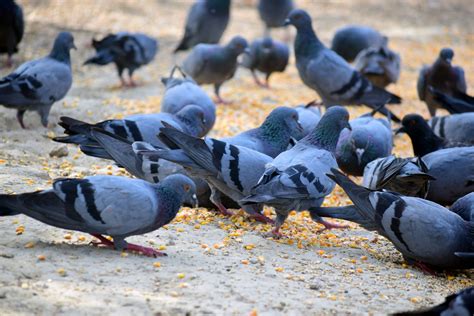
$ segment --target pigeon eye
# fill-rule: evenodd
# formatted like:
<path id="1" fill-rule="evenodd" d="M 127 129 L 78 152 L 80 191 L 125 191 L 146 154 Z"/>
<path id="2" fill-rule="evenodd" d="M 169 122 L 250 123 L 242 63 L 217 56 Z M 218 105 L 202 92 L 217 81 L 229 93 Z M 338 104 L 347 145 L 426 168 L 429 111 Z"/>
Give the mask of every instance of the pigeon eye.
<path id="1" fill-rule="evenodd" d="M 183 186 L 183 187 L 185 191 L 185 192 L 189 192 L 189 191 L 191 188 L 191 186 L 186 184 L 186 185 Z"/>

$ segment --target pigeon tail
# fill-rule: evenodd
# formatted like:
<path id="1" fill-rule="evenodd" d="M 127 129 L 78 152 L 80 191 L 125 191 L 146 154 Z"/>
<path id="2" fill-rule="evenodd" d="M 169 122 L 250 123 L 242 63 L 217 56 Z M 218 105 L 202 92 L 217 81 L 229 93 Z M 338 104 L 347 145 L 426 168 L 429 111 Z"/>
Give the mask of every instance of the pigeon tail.
<path id="1" fill-rule="evenodd" d="M 317 215 L 322 217 L 326 217 L 347 220 L 358 224 L 368 230 L 376 230 L 377 228 L 372 220 L 368 220 L 362 216 L 354 205 L 348 205 L 350 206 L 332 207 L 319 207 L 317 210 Z"/>
<path id="2" fill-rule="evenodd" d="M 20 207 L 17 200 L 17 196 L 15 195 L 6 195 L 2 194 L 1 196 L 0 194 L 0 216 L 9 216 L 18 215 L 22 213 L 19 211 Z"/>
<path id="3" fill-rule="evenodd" d="M 101 65 L 106 65 L 114 61 L 114 56 L 108 51 L 99 51 L 95 56 L 91 57 L 84 62 L 83 65 L 92 64 Z"/>

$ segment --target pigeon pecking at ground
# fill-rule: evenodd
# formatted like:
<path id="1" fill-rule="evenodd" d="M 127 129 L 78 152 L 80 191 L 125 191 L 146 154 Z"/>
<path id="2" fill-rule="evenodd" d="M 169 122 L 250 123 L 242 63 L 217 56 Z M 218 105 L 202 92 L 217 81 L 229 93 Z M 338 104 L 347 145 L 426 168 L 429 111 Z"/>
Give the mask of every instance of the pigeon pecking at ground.
<path id="1" fill-rule="evenodd" d="M 457 143 L 474 145 L 474 113 L 464 113 L 460 114 L 456 114 L 445 116 L 440 117 L 436 116 L 429 120 L 428 124 L 436 135 L 447 140 L 448 141 L 455 144 Z"/>
<path id="2" fill-rule="evenodd" d="M 17 110 L 17 119 L 22 128 L 25 128 L 23 118 L 25 111 L 37 111 L 41 118 L 41 122 L 44 127 L 47 127 L 50 110 L 53 104 L 65 97 L 72 84 L 72 76 L 70 56 L 70 49 L 75 49 L 74 40 L 72 34 L 68 32 L 60 32 L 56 38 L 52 49 L 49 55 L 45 57 L 24 63 L 9 75 L 0 80 L 0 105 Z"/>
<path id="3" fill-rule="evenodd" d="M 96 51 L 96 55 L 86 60 L 83 65 L 92 64 L 101 65 L 106 65 L 113 62 L 116 66 L 121 83 L 123 87 L 128 86 L 132 87 L 136 85 L 132 77 L 135 70 L 151 62 L 158 51 L 158 42 L 147 35 L 140 33 L 135 33 L 121 32 L 116 34 L 110 34 L 100 40 L 92 39 L 92 45 Z M 129 81 L 127 83 L 123 77 L 123 70 L 128 69 Z"/>
<path id="4" fill-rule="evenodd" d="M 242 201 L 245 205 L 264 204 L 275 208 L 277 215 L 275 228 L 272 233 L 276 236 L 280 236 L 280 228 L 292 210 L 301 211 L 308 210 L 313 219 L 328 228 L 337 228 L 346 227 L 324 221 L 317 213 L 324 200 L 325 196 L 330 195 L 336 184 L 325 175 L 330 169 L 338 166 L 334 155 L 340 132 L 345 128 L 351 128 L 348 122 L 349 114 L 345 108 L 336 105 L 326 111 L 316 128 L 311 133 L 301 140 L 291 149 L 280 154 L 271 162 L 266 165 L 265 170 L 257 184 L 252 190 L 251 194 L 245 197 Z"/>
<path id="5" fill-rule="evenodd" d="M 183 175 L 172 175 L 156 185 L 140 180 L 114 176 L 94 176 L 81 179 L 61 179 L 54 181 L 52 189 L 15 195 L 0 195 L 0 216 L 23 214 L 49 225 L 61 228 L 89 233 L 101 241 L 96 245 L 102 245 L 120 250 L 135 251 L 148 256 L 160 256 L 167 255 L 153 249 L 127 243 L 124 239 L 130 236 L 139 235 L 151 232 L 171 222 L 184 202 L 196 203 L 194 183 L 187 177 Z M 107 235 L 112 237 L 113 241 L 109 240 L 101 235 Z"/>
<path id="6" fill-rule="evenodd" d="M 12 67 L 12 55 L 18 51 L 18 45 L 22 40 L 24 32 L 24 21 L 22 8 L 13 0 L 4 0 L 0 2 L 0 54 L 7 53 L 7 67 Z"/>
<path id="7" fill-rule="evenodd" d="M 220 97 L 220 86 L 226 81 L 232 79 L 237 69 L 238 63 L 237 59 L 240 54 L 244 53 L 248 45 L 247 41 L 240 36 L 236 36 L 225 46 L 214 44 L 200 44 L 194 47 L 183 63 L 183 70 L 195 80 L 199 85 L 206 84 L 214 84 L 215 93 L 219 103 L 227 103 Z"/>
<path id="8" fill-rule="evenodd" d="M 197 0 L 192 6 L 188 14 L 185 27 L 185 32 L 181 41 L 175 49 L 174 52 L 187 50 L 199 44 L 215 44 L 219 42 L 229 22 L 231 1 L 229 0 Z"/>
<path id="9" fill-rule="evenodd" d="M 258 11 L 261 19 L 265 25 L 265 34 L 268 36 L 271 28 L 277 28 L 285 26 L 285 21 L 289 13 L 294 9 L 294 5 L 293 0 L 259 0 L 258 7 Z"/>
<path id="10" fill-rule="evenodd" d="M 443 48 L 440 52 L 438 58 L 432 66 L 423 66 L 418 77 L 417 88 L 419 99 L 425 102 L 432 117 L 436 115 L 436 110 L 442 106 L 434 99 L 431 91 L 431 87 L 448 95 L 454 95 L 457 91 L 465 93 L 467 89 L 464 72 L 464 70 L 460 67 L 456 66 L 452 66 L 451 62 L 454 56 L 454 51 L 450 48 Z"/>
<path id="11" fill-rule="evenodd" d="M 364 77 L 335 52 L 325 47 L 316 35 L 312 27 L 312 23 L 311 18 L 307 12 L 302 10 L 297 9 L 292 11 L 286 22 L 295 26 L 297 30 L 297 34 L 295 42 L 295 49 L 296 63 L 299 74 L 304 84 L 318 93 L 326 107 L 337 105 L 365 105 L 377 110 L 385 115 L 391 115 L 392 120 L 399 122 L 399 119 L 384 106 L 386 104 L 400 104 L 401 98 L 371 84 L 369 80 Z"/>
<path id="12" fill-rule="evenodd" d="M 321 112 L 318 106 L 314 100 L 304 105 L 299 105 L 295 107 L 295 108 L 298 113 L 299 117 L 299 121 L 303 129 L 303 137 L 307 135 L 312 132 L 319 122 L 321 118 Z"/>
<path id="13" fill-rule="evenodd" d="M 440 104 L 442 108 L 446 109 L 450 114 L 457 114 L 469 112 L 474 112 L 474 97 L 470 96 L 463 92 L 457 91 L 451 96 L 431 87 L 430 91 L 434 100 Z"/>
<path id="14" fill-rule="evenodd" d="M 273 72 L 284 72 L 288 64 L 289 58 L 289 49 L 287 45 L 269 37 L 264 37 L 266 38 L 256 40 L 251 43 L 248 54 L 244 54 L 242 64 L 243 67 L 250 69 L 253 77 L 257 85 L 269 88 L 269 79 Z M 261 83 L 255 71 L 257 70 L 265 74 L 265 83 Z"/>
<path id="15" fill-rule="evenodd" d="M 390 84 L 398 81 L 400 75 L 401 63 L 400 55 L 391 50 L 385 46 L 379 47 L 372 47 L 365 49 L 358 54 L 354 63 L 354 68 L 371 81 L 372 84 L 380 88 L 384 88 Z"/>
<path id="16" fill-rule="evenodd" d="M 205 126 L 206 128 L 203 135 L 197 135 L 199 136 L 203 136 L 209 132 L 213 128 L 216 118 L 216 105 L 204 90 L 191 78 L 181 71 L 179 67 L 175 66 L 171 72 L 170 76 L 166 78 L 162 78 L 162 82 L 165 86 L 165 91 L 161 103 L 161 111 L 168 113 L 175 114 L 178 112 L 184 107 L 190 104 L 197 105 L 201 107 L 204 113 L 204 117 L 206 121 Z M 181 78 L 173 77 L 177 69 L 184 76 Z"/>

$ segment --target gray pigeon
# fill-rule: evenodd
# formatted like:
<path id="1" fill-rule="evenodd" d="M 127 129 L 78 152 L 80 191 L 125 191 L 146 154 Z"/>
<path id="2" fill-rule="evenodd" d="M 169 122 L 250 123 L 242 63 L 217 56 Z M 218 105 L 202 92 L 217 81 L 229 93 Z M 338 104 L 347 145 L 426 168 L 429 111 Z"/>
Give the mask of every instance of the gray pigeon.
<path id="1" fill-rule="evenodd" d="M 332 45 L 331 49 L 347 61 L 350 62 L 354 61 L 360 52 L 371 47 L 381 47 L 386 45 L 387 38 L 379 32 L 371 27 L 355 25 L 351 25 L 342 28 L 336 31 L 332 41 Z"/>
<path id="2" fill-rule="evenodd" d="M 295 108 L 298 113 L 299 117 L 299 121 L 303 129 L 304 136 L 305 136 L 312 132 L 319 122 L 321 118 L 321 112 L 316 103 L 313 101 L 305 105 L 300 105 Z"/>
<path id="3" fill-rule="evenodd" d="M 337 105 L 366 105 L 386 115 L 390 113 L 383 105 L 388 104 L 400 104 L 401 98 L 373 85 L 364 77 L 335 52 L 325 47 L 323 43 L 317 37 L 312 27 L 312 23 L 311 18 L 307 12 L 302 10 L 297 9 L 292 11 L 286 22 L 295 26 L 297 30 L 297 36 L 295 42 L 295 49 L 296 63 L 300 77 L 305 84 L 318 93 L 326 107 Z M 392 121 L 400 122 L 397 117 L 391 114 Z"/>
<path id="4" fill-rule="evenodd" d="M 277 215 L 275 228 L 272 233 L 276 236 L 280 236 L 279 229 L 292 210 L 301 211 L 308 210 L 313 219 L 328 228 L 339 228 L 344 227 L 324 221 L 317 213 L 325 197 L 331 193 L 336 185 L 325 175 L 332 168 L 338 167 L 334 154 L 340 132 L 345 128 L 351 128 L 348 122 L 349 114 L 345 108 L 336 105 L 326 111 L 315 130 L 297 143 L 293 148 L 278 155 L 272 162 L 267 164 L 264 172 L 251 194 L 241 201 L 246 205 L 250 205 L 254 203 L 267 205 L 275 208 Z"/>
<path id="5" fill-rule="evenodd" d="M 215 88 L 215 93 L 219 102 L 224 103 L 226 102 L 221 98 L 219 93 L 221 85 L 226 81 L 232 79 L 237 69 L 237 57 L 244 52 L 248 45 L 246 40 L 239 36 L 235 36 L 228 44 L 224 46 L 213 44 L 200 44 L 194 47 L 183 63 L 183 70 L 195 80 L 199 85 L 206 84 L 213 84 Z"/>
<path id="6" fill-rule="evenodd" d="M 385 46 L 379 47 L 372 47 L 365 49 L 358 54 L 354 63 L 354 68 L 371 81 L 372 84 L 380 88 L 384 88 L 392 83 L 396 83 L 400 75 L 401 61 L 400 55 L 391 50 Z"/>
<path id="7" fill-rule="evenodd" d="M 174 51 L 175 53 L 179 51 L 187 50 L 201 43 L 210 44 L 214 44 L 219 42 L 229 22 L 231 1 L 229 0 L 197 0 L 192 6 L 188 14 L 185 28 L 185 32 L 181 41 Z"/>
<path id="8" fill-rule="evenodd" d="M 74 41 L 72 34 L 68 32 L 60 32 L 56 38 L 52 50 L 48 56 L 35 60 L 24 63 L 12 73 L 0 80 L 0 104 L 8 108 L 12 108 L 17 109 L 17 118 L 22 128 L 25 128 L 23 121 L 24 114 L 27 110 L 32 111 L 37 111 L 41 118 L 41 122 L 44 127 L 47 127 L 49 114 L 51 108 L 54 103 L 65 97 L 72 84 L 72 76 L 70 58 L 70 49 L 75 48 Z"/>
<path id="9" fill-rule="evenodd" d="M 204 134 L 198 136 L 204 136 L 213 128 L 216 117 L 216 107 L 213 101 L 201 87 L 197 85 L 194 80 L 182 72 L 180 68 L 175 66 L 168 78 L 162 78 L 162 81 L 165 86 L 165 91 L 161 103 L 161 111 L 168 113 L 175 114 L 184 107 L 190 104 L 194 104 L 200 106 L 204 113 L 204 117 L 206 121 L 205 126 Z M 183 78 L 178 78 L 174 77 L 174 71 L 179 70 L 183 76 Z"/>
<path id="10" fill-rule="evenodd" d="M 81 179 L 61 179 L 54 181 L 52 189 L 15 195 L 0 195 L 0 216 L 23 214 L 49 225 L 64 229 L 79 231 L 91 234 L 100 240 L 100 244 L 120 250 L 136 251 L 148 256 L 160 256 L 167 255 L 153 249 L 127 243 L 124 239 L 130 236 L 139 235 L 151 232 L 171 222 L 184 202 L 196 203 L 194 183 L 187 177 L 183 175 L 173 175 L 156 185 L 140 180 L 114 176 L 94 176 Z M 113 242 L 102 236 L 107 235 L 113 237 Z"/>
<path id="11" fill-rule="evenodd" d="M 261 20 L 265 23 L 266 33 L 268 35 L 270 29 L 273 28 L 285 27 L 285 21 L 289 13 L 294 9 L 294 5 L 293 0 L 260 0 L 258 6 L 258 10 Z"/>
<path id="12" fill-rule="evenodd" d="M 466 94 L 466 93 L 459 91 L 455 91 L 452 96 L 449 95 L 431 87 L 430 87 L 429 91 L 430 91 L 434 100 L 440 104 L 442 108 L 446 109 L 450 114 L 456 114 L 470 112 L 474 112 L 474 97 Z"/>
<path id="13" fill-rule="evenodd" d="M 450 208 L 451 211 L 454 212 L 463 218 L 464 220 L 469 221 L 474 223 L 474 192 L 472 192 L 457 200 Z"/>
<path id="14" fill-rule="evenodd" d="M 456 214 L 440 205 L 420 198 L 403 196 L 393 193 L 372 191 L 356 184 L 336 169 L 331 169 L 332 175 L 327 175 L 341 186 L 352 201 L 358 214 L 361 219 L 361 225 L 371 229 L 375 228 L 379 233 L 391 241 L 407 262 L 415 265 L 427 272 L 433 273 L 432 268 L 466 269 L 474 268 L 474 223 L 466 221 Z M 350 216 L 354 221 L 359 222 L 352 214 L 354 207 L 349 205 Z"/>
<path id="15" fill-rule="evenodd" d="M 244 54 L 242 64 L 243 67 L 250 69 L 251 72 L 257 85 L 269 88 L 269 79 L 273 72 L 284 72 L 288 64 L 289 58 L 289 49 L 287 45 L 269 37 L 253 41 L 250 46 L 250 50 L 248 54 Z M 255 71 L 258 70 L 266 75 L 264 84 L 261 83 Z"/>
<path id="16" fill-rule="evenodd" d="M 445 116 L 440 117 L 436 116 L 429 120 L 428 124 L 436 135 L 442 138 L 451 143 L 456 144 L 460 143 L 463 144 L 474 145 L 474 113 L 463 113 L 461 114 L 456 114 Z"/>
<path id="17" fill-rule="evenodd" d="M 374 118 L 372 112 L 350 121 L 352 131 L 344 130 L 341 132 L 336 149 L 336 157 L 339 168 L 347 174 L 358 176 L 362 176 L 366 165 L 376 159 L 389 156 L 391 154 L 393 146 L 392 131 L 389 119 L 378 118 Z"/>
<path id="18" fill-rule="evenodd" d="M 205 122 L 204 113 L 201 107 L 192 104 L 185 107 L 175 114 L 164 113 L 148 114 L 138 114 L 129 116 L 122 119 L 108 120 L 93 124 L 86 123 L 69 117 L 61 117 L 59 123 L 65 130 L 66 136 L 53 138 L 57 142 L 77 144 L 85 154 L 96 157 L 106 159 L 112 159 L 105 149 L 98 144 L 91 133 L 93 128 L 99 128 L 132 142 L 137 141 L 144 141 L 154 146 L 166 146 L 156 136 L 165 122 L 193 136 L 199 136 L 204 134 L 206 121 Z"/>
<path id="19" fill-rule="evenodd" d="M 106 65 L 112 62 L 115 63 L 122 86 L 137 86 L 132 77 L 135 70 L 151 62 L 158 51 L 158 42 L 154 39 L 145 34 L 139 33 L 120 32 L 116 34 L 109 34 L 101 40 L 92 39 L 92 45 L 96 51 L 96 55 L 86 60 L 84 64 Z M 123 72 L 126 68 L 128 70 L 129 80 L 128 84 L 123 77 Z"/>
<path id="20" fill-rule="evenodd" d="M 445 298 L 444 302 L 431 308 L 425 309 L 418 311 L 396 313 L 392 316 L 458 316 L 470 316 L 474 315 L 474 287 L 470 287 L 460 291 Z"/>
<path id="21" fill-rule="evenodd" d="M 430 89 L 433 88 L 448 95 L 452 95 L 458 91 L 465 93 L 467 89 L 464 72 L 463 68 L 456 66 L 452 66 L 451 62 L 454 56 L 454 51 L 450 48 L 443 48 L 440 52 L 438 58 L 432 66 L 423 66 L 418 77 L 417 88 L 419 99 L 425 102 L 432 117 L 436 115 L 436 110 L 441 107 L 434 99 Z"/>
<path id="22" fill-rule="evenodd" d="M 12 0 L 4 0 L 0 2 L 0 54 L 5 53 L 8 55 L 7 60 L 7 66 L 12 67 L 12 55 L 18 51 L 18 45 L 22 40 L 24 32 L 24 21 L 22 8 Z"/>

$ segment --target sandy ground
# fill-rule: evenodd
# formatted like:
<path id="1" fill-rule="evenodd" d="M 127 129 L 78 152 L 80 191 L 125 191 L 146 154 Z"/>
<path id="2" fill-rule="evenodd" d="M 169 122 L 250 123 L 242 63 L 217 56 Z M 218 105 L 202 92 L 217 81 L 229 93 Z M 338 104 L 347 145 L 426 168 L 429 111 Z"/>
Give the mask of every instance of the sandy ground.
<path id="1" fill-rule="evenodd" d="M 219 315 L 380 314 L 417 308 L 440 302 L 445 295 L 473 284 L 474 271 L 442 272 L 432 277 L 403 264 L 401 257 L 387 241 L 354 225 L 350 229 L 319 233 L 320 227 L 303 214 L 292 215 L 282 231 L 287 237 L 277 241 L 263 237 L 269 226 L 251 222 L 242 214 L 230 218 L 223 218 L 203 209 L 183 209 L 173 223 L 154 233 L 128 240 L 166 250 L 169 257 L 154 259 L 89 246 L 92 237 L 46 226 L 22 216 L 0 219 L 0 311 L 1 315 L 52 314 L 81 314 L 189 315 L 214 314 Z M 62 158 L 49 158 L 49 152 L 61 146 L 48 139 L 62 132 L 56 123 L 60 115 L 68 115 L 92 122 L 133 113 L 159 111 L 162 88 L 159 79 L 168 73 L 172 64 L 184 57 L 172 58 L 170 52 L 181 34 L 188 1 L 22 0 L 27 23 L 26 36 L 15 59 L 15 64 L 47 54 L 56 33 L 61 30 L 73 31 L 79 50 L 72 53 L 75 82 L 67 97 L 53 106 L 48 129 L 41 127 L 36 113 L 29 113 L 24 117 L 29 130 L 21 130 L 15 119 L 15 111 L 0 108 L 0 193 L 25 192 L 47 187 L 58 176 L 82 176 L 94 174 L 126 174 L 104 161 L 83 156 L 74 146 L 68 146 L 69 156 Z M 425 106 L 417 100 L 415 86 L 418 68 L 424 63 L 432 62 L 441 47 L 452 46 L 456 51 L 455 63 L 464 65 L 472 94 L 474 78 L 474 11 L 470 1 L 391 1 L 382 8 L 379 1 L 302 1 L 295 1 L 312 13 L 317 33 L 327 42 L 338 27 L 351 23 L 373 25 L 391 37 L 391 46 L 402 54 L 403 66 L 400 82 L 389 89 L 405 98 L 402 106 L 391 108 L 400 115 L 416 111 L 428 115 Z M 223 87 L 223 96 L 235 102 L 227 106 L 219 106 L 217 123 L 210 135 L 220 137 L 256 126 L 274 106 L 304 103 L 316 97 L 314 93 L 302 85 L 294 66 L 290 64 L 287 73 L 273 76 L 271 91 L 257 88 L 246 70 L 240 70 L 236 78 Z M 161 51 L 151 65 L 137 72 L 138 88 L 120 90 L 114 67 L 81 67 L 82 62 L 93 52 L 88 46 L 92 37 L 126 29 L 130 31 L 144 31 L 159 38 Z M 225 41 L 237 33 L 252 39 L 262 34 L 262 27 L 251 1 L 234 1 L 231 24 L 225 35 Z M 408 138 L 396 138 L 396 153 L 405 156 L 412 155 Z M 349 203 L 339 188 L 326 202 L 331 205 Z M 365 108 L 351 108 L 351 116 L 365 112 Z M 0 74 L 7 75 L 2 56 Z M 276 37 L 283 38 L 284 32 L 275 32 Z"/>

